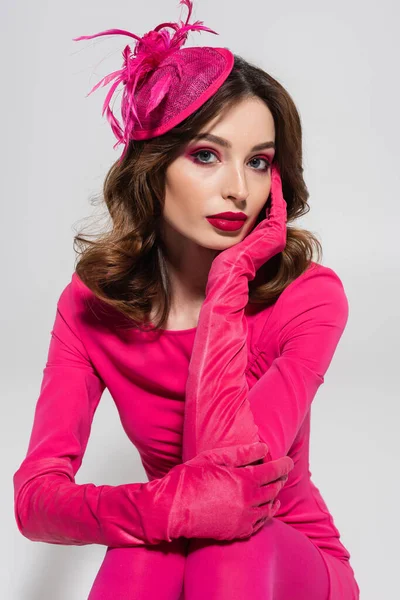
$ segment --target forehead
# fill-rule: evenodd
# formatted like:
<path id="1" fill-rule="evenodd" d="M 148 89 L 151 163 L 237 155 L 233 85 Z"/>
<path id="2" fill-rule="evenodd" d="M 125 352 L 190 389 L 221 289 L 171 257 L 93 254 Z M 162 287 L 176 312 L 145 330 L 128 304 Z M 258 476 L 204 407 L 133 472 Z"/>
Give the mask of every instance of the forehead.
<path id="1" fill-rule="evenodd" d="M 241 139 L 245 136 L 248 140 L 256 138 L 261 142 L 268 140 L 274 141 L 275 137 L 275 126 L 273 116 L 267 105 L 260 98 L 247 98 L 228 108 L 207 123 L 201 130 L 200 134 L 209 133 L 222 137 L 234 140 Z"/>

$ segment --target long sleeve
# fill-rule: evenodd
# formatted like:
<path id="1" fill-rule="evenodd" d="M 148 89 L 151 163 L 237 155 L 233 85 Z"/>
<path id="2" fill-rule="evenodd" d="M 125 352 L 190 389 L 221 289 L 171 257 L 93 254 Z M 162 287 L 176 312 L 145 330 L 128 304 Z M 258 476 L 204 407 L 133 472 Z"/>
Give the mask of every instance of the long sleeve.
<path id="1" fill-rule="evenodd" d="M 74 292 L 71 282 L 63 291 L 59 299 L 45 368 L 26 457 L 14 475 L 14 509 L 18 530 L 29 540 L 68 545 L 100 544 L 117 547 L 156 544 L 163 540 L 171 541 L 170 533 L 173 525 L 170 515 L 176 493 L 178 473 L 172 469 L 165 477 L 144 483 L 131 483 L 117 486 L 88 484 L 77 485 L 74 478 L 81 465 L 90 433 L 93 417 L 105 387 L 103 381 L 92 365 L 78 330 L 77 323 Z"/>
<path id="2" fill-rule="evenodd" d="M 247 328 L 244 311 L 248 296 L 247 281 L 244 270 L 234 278 L 224 277 L 221 271 L 218 278 L 211 278 L 206 298 L 201 310 L 189 372 L 185 407 L 184 460 L 207 448 L 239 443 L 264 441 L 269 449 L 267 460 L 275 459 L 287 454 L 297 434 L 328 368 L 348 319 L 348 301 L 341 281 L 332 269 L 314 264 L 283 291 L 275 306 L 273 324 L 268 320 L 258 336 L 256 360 L 263 360 L 265 356 L 264 348 L 270 335 L 278 337 L 279 354 L 249 392 L 246 380 L 247 356 L 246 340 Z"/>

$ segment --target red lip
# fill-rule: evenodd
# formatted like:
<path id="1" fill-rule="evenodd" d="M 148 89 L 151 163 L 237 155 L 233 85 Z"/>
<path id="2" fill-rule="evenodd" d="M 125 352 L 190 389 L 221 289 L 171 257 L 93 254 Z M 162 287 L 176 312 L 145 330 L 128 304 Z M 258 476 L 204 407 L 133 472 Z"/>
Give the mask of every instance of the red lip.
<path id="1" fill-rule="evenodd" d="M 242 212 L 234 212 L 228 211 L 230 212 L 225 212 L 212 215 L 208 215 L 208 217 L 213 218 L 217 218 L 229 220 L 237 220 L 244 221 L 248 218 L 246 214 Z"/>
<path id="2" fill-rule="evenodd" d="M 245 220 L 233 219 L 230 220 L 226 219 L 216 218 L 210 217 L 206 217 L 207 221 L 214 227 L 220 230 L 225 231 L 237 231 L 241 229 L 244 225 Z"/>

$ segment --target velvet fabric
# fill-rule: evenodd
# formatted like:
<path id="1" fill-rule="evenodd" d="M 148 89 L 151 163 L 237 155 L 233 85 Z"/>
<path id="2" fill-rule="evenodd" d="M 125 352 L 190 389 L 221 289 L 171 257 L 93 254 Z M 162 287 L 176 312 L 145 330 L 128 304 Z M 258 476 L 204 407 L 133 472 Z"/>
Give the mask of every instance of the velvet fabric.
<path id="1" fill-rule="evenodd" d="M 201 307 L 192 355 L 190 361 L 186 393 L 183 445 L 183 461 L 188 460 L 203 450 L 233 443 L 254 443 L 260 439 L 248 399 L 248 386 L 245 375 L 247 364 L 246 340 L 248 335 L 248 329 L 244 311 L 248 303 L 248 282 L 254 278 L 258 269 L 266 262 L 286 247 L 286 224 L 287 220 L 286 203 L 283 197 L 280 174 L 277 164 L 273 163 L 271 174 L 271 205 L 268 217 L 262 220 L 241 242 L 218 254 L 212 263 L 206 287 L 206 297 Z M 288 447 L 281 455 L 287 455 Z"/>

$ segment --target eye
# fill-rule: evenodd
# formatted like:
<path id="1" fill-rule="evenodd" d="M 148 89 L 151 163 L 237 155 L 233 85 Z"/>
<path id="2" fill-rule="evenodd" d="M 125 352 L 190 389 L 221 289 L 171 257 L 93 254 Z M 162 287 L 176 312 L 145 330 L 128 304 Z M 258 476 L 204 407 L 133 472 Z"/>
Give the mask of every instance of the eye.
<path id="1" fill-rule="evenodd" d="M 208 150 L 200 150 L 191 155 L 192 156 L 196 158 L 195 162 L 201 163 L 204 164 L 210 164 L 208 161 L 206 162 L 199 160 L 198 156 L 202 154 L 211 155 L 217 156 L 216 155 L 216 154 Z"/>
<path id="2" fill-rule="evenodd" d="M 263 157 L 256 157 L 250 160 L 255 161 L 264 161 L 264 162 L 266 165 L 267 166 L 263 169 L 255 169 L 257 170 L 268 171 L 268 169 L 270 166 L 270 161 Z"/>
<path id="3" fill-rule="evenodd" d="M 213 164 L 213 162 L 208 161 L 204 161 L 200 159 L 200 155 L 212 156 L 216 157 L 215 153 L 209 150 L 200 150 L 190 155 L 195 158 L 194 162 L 200 164 Z M 249 162 L 256 161 L 263 161 L 266 166 L 260 169 L 258 168 L 254 169 L 263 172 L 267 172 L 270 166 L 270 162 L 267 158 L 263 157 L 255 157 Z"/>

